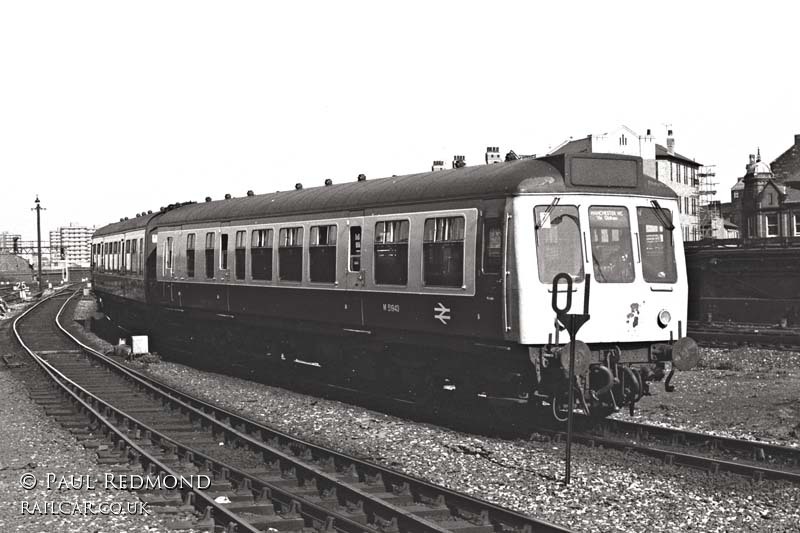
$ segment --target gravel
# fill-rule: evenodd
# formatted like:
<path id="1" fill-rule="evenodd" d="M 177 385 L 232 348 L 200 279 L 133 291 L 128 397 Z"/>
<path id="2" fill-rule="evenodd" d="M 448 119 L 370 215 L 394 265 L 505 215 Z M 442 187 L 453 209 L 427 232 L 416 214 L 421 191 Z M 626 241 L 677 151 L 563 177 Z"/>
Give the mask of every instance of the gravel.
<path id="1" fill-rule="evenodd" d="M 572 485 L 563 486 L 563 444 L 532 440 L 503 440 L 465 434 L 430 425 L 412 422 L 339 402 L 316 398 L 239 379 L 199 371 L 171 363 L 149 365 L 150 374 L 183 390 L 310 441 L 389 466 L 427 480 L 550 521 L 582 531 L 733 531 L 800 531 L 800 489 L 787 483 L 764 482 L 758 485 L 734 476 L 708 474 L 674 467 L 663 467 L 655 460 L 614 451 L 573 446 Z"/>
<path id="2" fill-rule="evenodd" d="M 93 491 L 84 487 L 71 489 L 65 484 L 58 488 L 54 482 L 49 490 L 46 486 L 47 474 L 54 474 L 57 480 L 62 476 L 87 476 L 102 478 L 108 467 L 96 464 L 96 454 L 88 450 L 29 398 L 26 384 L 41 379 L 30 364 L 10 371 L 0 362 L 0 396 L 3 400 L 3 407 L 0 411 L 0 526 L 0 532 L 15 532 L 22 533 L 45 532 L 52 533 L 71 532 L 136 533 L 143 532 L 158 533 L 166 531 L 158 517 L 135 514 L 110 514 L 129 507 L 135 510 L 140 501 L 136 494 L 123 490 L 105 489 L 100 482 Z M 87 501 L 96 510 L 103 504 L 114 504 L 106 514 L 65 514 L 73 510 L 69 503 L 60 506 L 62 514 L 45 512 L 47 502 L 76 502 L 81 510 Z M 16 360 L 30 361 L 23 357 L 11 339 L 10 326 L 11 320 L 5 320 L 0 325 L 0 355 L 14 354 Z M 38 480 L 37 487 L 29 491 L 22 488 L 20 478 L 25 474 L 33 474 Z M 15 306 L 15 316 L 25 306 Z M 37 504 L 43 513 L 34 515 Z"/>
<path id="3" fill-rule="evenodd" d="M 573 445 L 572 485 L 562 484 L 564 446 L 541 438 L 505 440 L 467 434 L 432 425 L 409 421 L 360 407 L 221 375 L 200 371 L 178 364 L 164 362 L 146 366 L 151 375 L 177 388 L 301 438 L 399 470 L 418 477 L 578 531 L 596 532 L 755 531 L 800 532 L 800 488 L 785 482 L 754 482 L 727 474 L 711 475 L 685 468 L 665 467 L 653 459 L 616 451 Z"/>
<path id="4" fill-rule="evenodd" d="M 660 385 L 653 386 L 657 393 L 640 401 L 634 419 L 638 421 L 698 431 L 736 438 L 762 441 L 784 446 L 800 447 L 800 353 L 796 352 L 741 347 L 733 349 L 703 348 L 701 362 L 696 370 L 676 373 L 673 383 L 676 388 L 674 393 L 665 393 Z M 628 419 L 628 414 L 618 413 L 614 417 Z"/>

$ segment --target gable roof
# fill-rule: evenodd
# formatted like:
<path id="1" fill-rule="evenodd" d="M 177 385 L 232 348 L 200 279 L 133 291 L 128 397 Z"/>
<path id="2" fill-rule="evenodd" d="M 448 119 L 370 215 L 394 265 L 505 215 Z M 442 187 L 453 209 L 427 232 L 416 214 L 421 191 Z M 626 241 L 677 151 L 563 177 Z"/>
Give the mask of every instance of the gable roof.
<path id="1" fill-rule="evenodd" d="M 762 190 L 759 192 L 758 197 L 762 197 L 770 186 L 780 195 L 784 195 L 785 193 L 782 187 L 772 179 L 769 179 Z"/>
<path id="2" fill-rule="evenodd" d="M 568 153 L 587 153 L 591 152 L 591 136 L 586 136 L 588 137 L 563 142 L 562 144 L 558 146 L 555 150 L 551 151 L 548 155 L 558 155 Z"/>
<path id="3" fill-rule="evenodd" d="M 674 151 L 671 155 L 667 149 L 661 145 L 656 144 L 656 159 L 673 159 L 697 168 L 703 165 L 695 161 Z"/>

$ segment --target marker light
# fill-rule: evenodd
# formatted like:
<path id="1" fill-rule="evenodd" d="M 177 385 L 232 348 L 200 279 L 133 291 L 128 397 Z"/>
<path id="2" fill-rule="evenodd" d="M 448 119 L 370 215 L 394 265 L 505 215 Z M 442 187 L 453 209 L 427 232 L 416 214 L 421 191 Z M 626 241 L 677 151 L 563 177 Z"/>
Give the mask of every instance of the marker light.
<path id="1" fill-rule="evenodd" d="M 670 321 L 671 321 L 671 317 L 670 313 L 666 310 L 661 310 L 658 315 L 658 323 L 661 328 L 666 328 Z"/>

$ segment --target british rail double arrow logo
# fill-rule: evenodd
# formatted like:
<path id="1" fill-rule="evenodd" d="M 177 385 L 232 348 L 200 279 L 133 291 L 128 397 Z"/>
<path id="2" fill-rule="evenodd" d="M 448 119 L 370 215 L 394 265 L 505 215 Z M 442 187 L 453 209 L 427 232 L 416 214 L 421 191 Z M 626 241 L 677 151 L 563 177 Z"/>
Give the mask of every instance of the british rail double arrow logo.
<path id="1" fill-rule="evenodd" d="M 447 325 L 447 322 L 451 319 L 450 312 L 450 308 L 445 306 L 440 301 L 434 309 L 435 313 L 433 317 L 440 321 L 443 325 Z"/>

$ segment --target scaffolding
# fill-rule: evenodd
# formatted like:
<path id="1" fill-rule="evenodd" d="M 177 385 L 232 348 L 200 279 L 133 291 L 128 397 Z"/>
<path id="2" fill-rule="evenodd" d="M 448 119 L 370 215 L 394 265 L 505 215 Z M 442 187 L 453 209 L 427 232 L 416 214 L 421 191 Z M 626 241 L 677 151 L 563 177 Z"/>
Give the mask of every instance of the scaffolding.
<path id="1" fill-rule="evenodd" d="M 719 209 L 719 202 L 713 200 L 718 183 L 716 177 L 715 165 L 701 166 L 697 173 L 697 191 L 698 189 L 697 210 L 698 228 L 700 239 L 710 239 L 714 238 L 714 227 L 713 220 L 722 218 Z"/>

